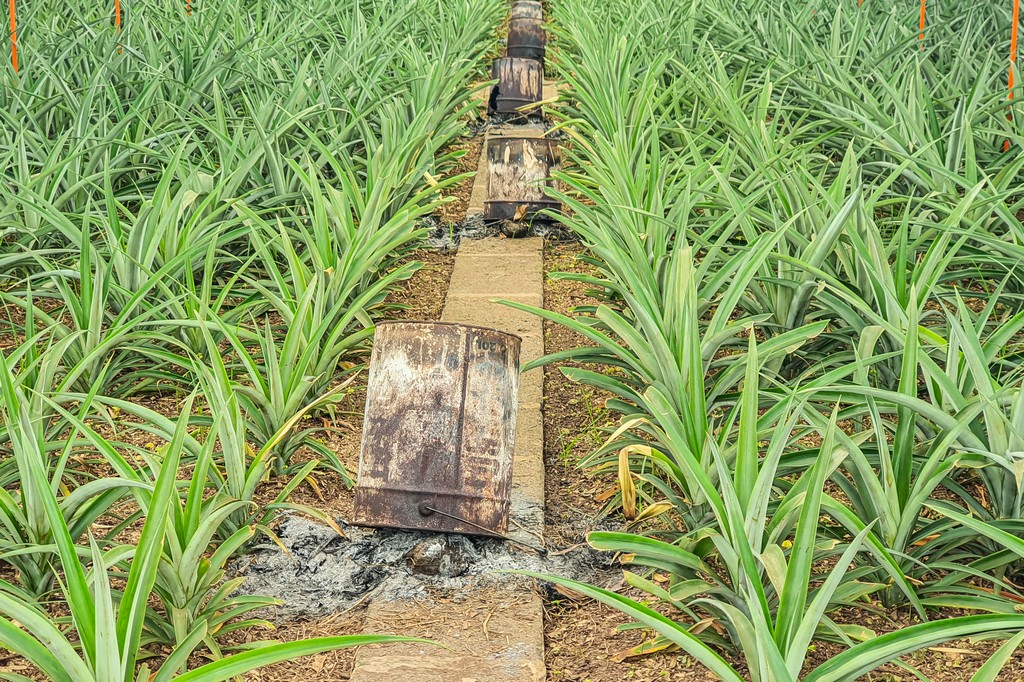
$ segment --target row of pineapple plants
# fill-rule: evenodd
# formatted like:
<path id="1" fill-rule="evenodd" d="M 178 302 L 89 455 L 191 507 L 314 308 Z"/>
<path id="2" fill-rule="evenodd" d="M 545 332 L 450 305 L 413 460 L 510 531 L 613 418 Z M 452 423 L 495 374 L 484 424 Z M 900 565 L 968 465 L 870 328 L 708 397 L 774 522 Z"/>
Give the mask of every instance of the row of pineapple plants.
<path id="1" fill-rule="evenodd" d="M 620 553 L 627 584 L 648 596 L 642 602 L 579 583 L 571 586 L 619 609 L 658 635 L 640 650 L 681 649 L 726 681 L 852 680 L 905 654 L 957 638 L 983 636 L 1007 641 L 973 679 L 992 680 L 1024 638 L 1020 583 L 1024 554 L 1024 432 L 1021 183 L 1021 137 L 1007 110 L 1004 49 L 1009 39 L 1008 8 L 992 3 L 930 5 L 928 37 L 919 39 L 914 3 L 778 3 L 759 0 L 688 2 L 562 0 L 551 4 L 554 67 L 569 88 L 553 114 L 569 136 L 567 168 L 559 176 L 566 223 L 580 238 L 596 274 L 554 274 L 584 282 L 598 303 L 570 314 L 535 311 L 585 337 L 587 345 L 534 363 L 574 361 L 567 378 L 608 393 L 607 408 L 621 421 L 581 466 L 617 476 L 619 492 L 610 505 L 633 521 L 632 532 L 590 534 L 593 547 Z M 850 609 L 883 615 L 909 609 L 918 624 L 882 635 L 849 620 Z M 808 661 L 815 641 L 836 642 L 844 651 L 821 664 Z"/>
<path id="2" fill-rule="evenodd" d="M 319 467 L 349 473 L 323 440 L 333 410 L 360 368 L 375 319 L 388 309 L 387 295 L 419 266 L 407 257 L 425 233 L 422 220 L 443 202 L 442 190 L 457 180 L 448 146 L 462 131 L 478 66 L 491 46 L 502 9 L 498 0 L 363 0 L 351 3 L 224 3 L 192 7 L 168 0 L 128 6 L 118 35 L 103 5 L 76 1 L 26 3 L 19 17 L 20 72 L 8 72 L 0 96 L 0 304 L 7 333 L 0 348 L 0 565 L 0 645 L 27 660 L 38 674 L 53 680 L 227 680 L 259 666 L 329 649 L 380 640 L 358 636 L 231 647 L 231 632 L 268 624 L 253 614 L 274 600 L 240 593 L 241 579 L 227 577 L 231 561 L 262 535 L 273 539 L 272 520 L 285 508 L 333 520 L 287 499 Z M 181 409 L 176 416 L 153 408 L 152 396 L 172 396 Z M 268 484 L 281 492 L 268 505 L 258 493 Z M 145 431 L 145 446 L 124 435 Z"/>

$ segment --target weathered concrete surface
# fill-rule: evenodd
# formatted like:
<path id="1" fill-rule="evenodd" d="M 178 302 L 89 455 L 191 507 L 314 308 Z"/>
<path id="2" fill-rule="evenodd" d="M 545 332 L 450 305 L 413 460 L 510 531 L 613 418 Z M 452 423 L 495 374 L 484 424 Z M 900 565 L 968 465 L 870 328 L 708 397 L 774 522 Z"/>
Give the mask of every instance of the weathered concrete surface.
<path id="1" fill-rule="evenodd" d="M 475 175 L 471 194 L 467 211 L 467 221 L 477 219 L 482 219 L 487 192 L 488 162 L 486 153 L 481 153 L 477 171 Z M 486 150 L 487 139 L 485 135 L 484 146 Z"/>
<path id="2" fill-rule="evenodd" d="M 542 97 L 543 101 L 548 102 L 554 101 L 562 92 L 568 90 L 568 84 L 559 82 L 552 80 L 545 80 L 543 84 L 542 93 Z"/>
<path id="3" fill-rule="evenodd" d="M 506 252 L 495 252 L 491 246 L 480 248 L 478 244 L 485 244 L 491 240 L 468 240 L 461 245 L 460 256 L 456 261 L 452 274 L 450 287 L 443 316 L 444 321 L 455 321 L 452 316 L 465 316 L 452 310 L 452 298 L 475 296 L 512 298 L 518 296 L 534 300 L 543 294 L 540 286 L 528 281 L 520 281 L 518 276 L 509 281 L 509 272 L 541 272 L 543 260 L 538 249 L 534 250 L 534 244 L 539 238 L 512 240 L 493 240 L 497 242 L 511 242 Z M 530 249 L 522 249 L 520 243 L 526 243 Z"/>
<path id="4" fill-rule="evenodd" d="M 517 424 L 516 444 L 513 468 L 509 537 L 534 545 L 542 543 L 544 523 L 544 495 L 543 424 L 541 414 L 541 402 L 520 402 Z M 540 371 L 525 374 L 523 379 L 534 374 L 542 376 Z"/>
<path id="5" fill-rule="evenodd" d="M 350 682 L 542 682 L 546 679 L 541 602 L 537 594 L 523 592 L 517 594 L 492 591 L 476 591 L 458 603 L 430 599 L 414 604 L 406 602 L 376 603 L 370 607 L 364 631 L 420 637 L 445 644 L 448 650 L 425 644 L 378 645 L 360 648 Z"/>
<path id="6" fill-rule="evenodd" d="M 543 682 L 545 678 L 542 599 L 526 580 L 514 580 L 463 592 L 457 600 L 428 596 L 418 600 L 374 601 L 369 604 L 364 632 L 407 635 L 426 638 L 444 644 L 448 650 L 419 644 L 384 645 L 359 649 L 351 682 L 372 682 L 393 679 L 403 682 Z M 543 307 L 543 239 L 489 239 L 461 242 L 441 321 L 483 325 L 522 336 L 521 360 L 524 364 L 543 354 L 542 322 L 538 316 L 499 304 L 492 299 L 505 299 Z M 544 503 L 543 425 L 541 416 L 542 372 L 536 371 L 521 375 L 513 467 L 512 504 L 509 535 L 519 541 L 539 545 L 543 543 Z"/>
<path id="7" fill-rule="evenodd" d="M 542 321 L 537 315 L 498 303 L 492 299 L 504 299 L 543 308 L 543 238 L 534 237 L 522 239 L 504 239 L 494 238 L 463 242 L 456 260 L 441 321 L 484 325 L 522 336 L 521 362 L 525 364 L 541 356 L 544 349 Z M 510 529 L 542 535 L 543 529 L 543 440 L 541 410 L 543 379 L 541 371 L 525 372 L 520 378 L 518 420 L 513 468 L 512 522 Z M 525 517 L 517 518 L 517 508 L 522 511 L 531 509 Z M 538 520 L 535 508 L 542 510 Z"/>
<path id="8" fill-rule="evenodd" d="M 541 319 L 534 314 L 499 303 L 495 299 L 503 299 L 539 308 L 543 308 L 543 239 L 536 237 L 521 239 L 499 239 L 467 240 L 462 243 L 452 276 L 441 321 L 483 325 L 522 336 L 521 360 L 523 364 L 542 356 L 544 345 Z M 539 405 L 542 395 L 542 372 L 534 371 L 521 375 L 519 388 L 520 416 L 525 405 Z M 517 435 L 517 453 L 521 435 L 525 436 L 521 430 Z"/>

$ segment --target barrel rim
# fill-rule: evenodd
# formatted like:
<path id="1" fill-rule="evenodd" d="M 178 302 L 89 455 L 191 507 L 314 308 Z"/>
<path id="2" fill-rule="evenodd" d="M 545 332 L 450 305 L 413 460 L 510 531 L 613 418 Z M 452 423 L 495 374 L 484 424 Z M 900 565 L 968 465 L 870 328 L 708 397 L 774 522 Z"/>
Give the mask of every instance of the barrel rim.
<path id="1" fill-rule="evenodd" d="M 429 325 L 437 325 L 463 328 L 491 332 L 515 338 L 521 342 L 523 337 L 515 333 L 480 325 L 441 321 L 421 320 L 383 320 L 376 323 L 375 327 L 397 325 L 395 324 L 418 325 L 422 326 Z"/>
<path id="2" fill-rule="evenodd" d="M 501 204 L 528 205 L 542 205 L 561 206 L 561 202 L 553 199 L 545 198 L 547 199 L 527 200 L 486 200 L 484 204 L 492 204 L 496 205 Z"/>
<path id="3" fill-rule="evenodd" d="M 493 64 L 496 65 L 500 63 L 506 62 L 510 63 L 515 62 L 532 62 L 529 67 L 543 70 L 544 65 L 540 60 L 531 58 L 521 57 L 506 56 L 495 58 Z"/>
<path id="4" fill-rule="evenodd" d="M 548 143 L 549 148 L 553 142 L 557 146 L 561 146 L 561 143 L 564 138 L 533 137 L 528 135 L 514 135 L 500 134 L 488 138 L 488 144 L 503 141 L 518 141 L 543 142 Z"/>
<path id="5" fill-rule="evenodd" d="M 535 108 L 541 104 L 540 100 L 521 97 L 517 97 L 503 96 L 499 95 L 498 100 L 499 103 L 521 103 L 520 106 L 516 107 L 516 112 L 520 109 L 532 106 Z"/>

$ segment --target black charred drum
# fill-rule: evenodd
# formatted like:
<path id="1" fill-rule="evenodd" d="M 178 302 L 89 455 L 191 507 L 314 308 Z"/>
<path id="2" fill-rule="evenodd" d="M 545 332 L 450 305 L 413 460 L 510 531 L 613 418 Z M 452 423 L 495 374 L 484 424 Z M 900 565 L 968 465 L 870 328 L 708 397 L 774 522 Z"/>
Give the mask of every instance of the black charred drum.
<path id="1" fill-rule="evenodd" d="M 558 142 L 552 139 L 516 137 L 496 137 L 488 140 L 486 151 L 488 162 L 487 195 L 484 205 L 484 221 L 510 220 L 531 222 L 537 220 L 547 221 L 553 219 L 546 213 L 540 213 L 545 209 L 554 212 L 561 212 L 561 202 L 548 197 L 544 189 L 554 187 L 551 172 L 559 162 Z"/>
<path id="2" fill-rule="evenodd" d="M 443 323 L 402 321 L 377 324 L 370 365 L 359 471 L 355 494 L 354 522 L 358 525 L 405 528 L 482 535 L 505 534 L 508 527 L 519 378 L 520 336 L 482 327 Z"/>
<path id="3" fill-rule="evenodd" d="M 490 107 L 492 111 L 499 113 L 517 113 L 519 108 L 538 103 L 541 99 L 543 92 L 543 65 L 538 60 L 510 57 L 494 60 L 492 78 L 498 81 L 492 92 Z"/>
<path id="4" fill-rule="evenodd" d="M 537 60 L 542 63 L 545 59 L 546 37 L 546 32 L 540 19 L 530 18 L 514 18 L 510 19 L 507 41 L 507 56 Z"/>

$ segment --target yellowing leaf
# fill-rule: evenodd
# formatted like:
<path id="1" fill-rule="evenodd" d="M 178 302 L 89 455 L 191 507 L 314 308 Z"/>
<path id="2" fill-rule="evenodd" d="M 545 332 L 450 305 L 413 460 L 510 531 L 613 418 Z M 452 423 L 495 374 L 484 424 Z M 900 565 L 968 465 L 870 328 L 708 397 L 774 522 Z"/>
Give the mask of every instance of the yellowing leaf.
<path id="1" fill-rule="evenodd" d="M 637 492 L 632 477 L 632 473 L 629 468 L 629 461 L 630 447 L 620 449 L 618 465 L 619 486 L 622 492 L 622 504 L 623 512 L 626 518 L 631 520 L 636 517 Z"/>
<path id="2" fill-rule="evenodd" d="M 662 501 L 646 506 L 636 517 L 635 522 L 640 522 L 649 519 L 654 518 L 671 511 L 675 508 L 674 504 L 668 501 Z"/>

